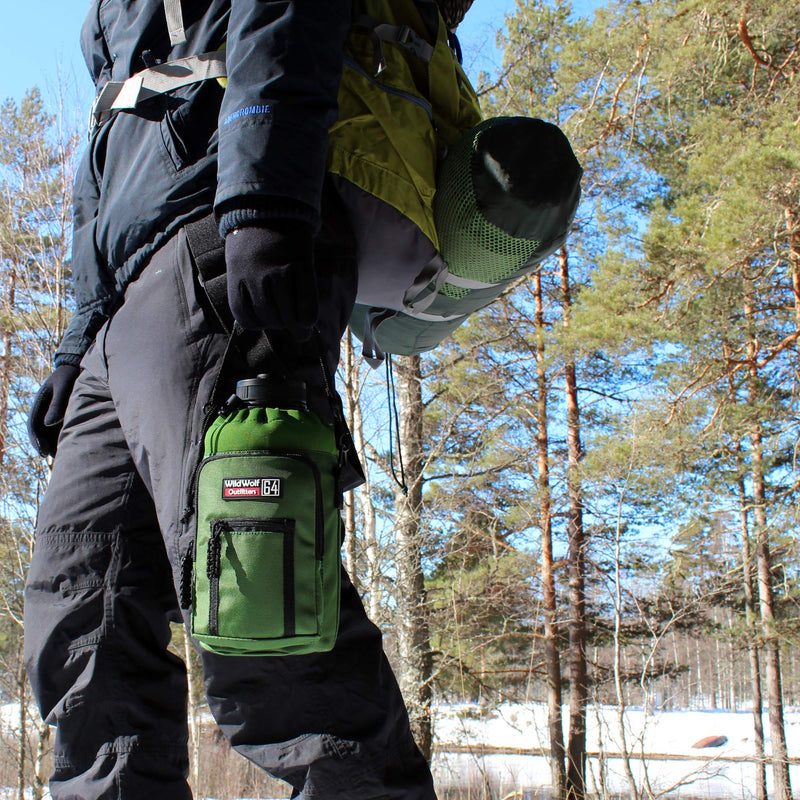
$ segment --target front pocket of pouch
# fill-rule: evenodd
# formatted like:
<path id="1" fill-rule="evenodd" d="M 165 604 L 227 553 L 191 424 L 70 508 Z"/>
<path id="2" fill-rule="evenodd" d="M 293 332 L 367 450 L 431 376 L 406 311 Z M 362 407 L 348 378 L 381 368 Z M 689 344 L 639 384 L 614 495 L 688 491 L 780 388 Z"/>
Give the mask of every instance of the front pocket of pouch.
<path id="1" fill-rule="evenodd" d="M 294 636 L 296 632 L 295 615 L 295 586 L 294 519 L 235 519 L 214 521 L 211 526 L 206 559 L 206 575 L 209 585 L 207 632 L 211 636 L 242 639 L 274 639 Z"/>

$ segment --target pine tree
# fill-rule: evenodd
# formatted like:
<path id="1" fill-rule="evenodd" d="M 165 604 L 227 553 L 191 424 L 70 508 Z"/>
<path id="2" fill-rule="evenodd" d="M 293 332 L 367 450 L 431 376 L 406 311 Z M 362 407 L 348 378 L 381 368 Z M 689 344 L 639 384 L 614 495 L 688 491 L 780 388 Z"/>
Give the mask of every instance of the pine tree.
<path id="1" fill-rule="evenodd" d="M 33 547 L 33 518 L 39 497 L 47 478 L 47 466 L 31 450 L 24 424 L 33 392 L 51 368 L 51 357 L 68 318 L 66 280 L 68 269 L 70 203 L 73 157 L 78 137 L 63 138 L 53 116 L 47 113 L 38 91 L 32 89 L 19 104 L 7 100 L 0 109 L 0 126 L 4 132 L 0 145 L 0 190 L 4 200 L 0 214 L 0 532 L 2 609 L 0 613 L 0 656 L 5 691 L 20 703 L 17 791 L 21 799 L 33 767 L 33 797 L 42 798 L 44 790 L 44 756 L 49 740 L 49 728 L 33 711 L 22 660 L 22 595 L 27 567 Z M 27 740 L 31 725 L 39 732 L 35 746 Z"/>

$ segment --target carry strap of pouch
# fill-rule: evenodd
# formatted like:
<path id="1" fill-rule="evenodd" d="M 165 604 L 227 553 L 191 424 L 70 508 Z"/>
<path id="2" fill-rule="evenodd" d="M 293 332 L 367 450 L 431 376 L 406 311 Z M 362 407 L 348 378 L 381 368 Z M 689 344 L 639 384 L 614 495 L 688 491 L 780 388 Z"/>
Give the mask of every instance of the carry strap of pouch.
<path id="1" fill-rule="evenodd" d="M 184 227 L 189 248 L 198 271 L 198 279 L 220 324 L 226 333 L 233 332 L 234 322 L 227 298 L 227 281 L 224 250 L 224 242 L 221 237 L 214 213 L 189 223 Z"/>
<path id="2" fill-rule="evenodd" d="M 232 335 L 237 334 L 237 328 L 228 302 L 224 252 L 224 243 L 220 236 L 216 219 L 213 213 L 185 226 L 188 245 L 197 268 L 199 282 L 216 316 L 225 332 Z M 341 400 L 335 390 L 335 384 L 325 357 L 325 350 L 319 330 L 315 326 L 314 335 L 325 392 L 331 409 L 339 454 L 338 483 L 338 496 L 364 483 L 365 477 L 343 410 Z M 259 334 L 248 349 L 247 360 L 253 363 L 261 362 L 275 352 L 266 333 Z"/>

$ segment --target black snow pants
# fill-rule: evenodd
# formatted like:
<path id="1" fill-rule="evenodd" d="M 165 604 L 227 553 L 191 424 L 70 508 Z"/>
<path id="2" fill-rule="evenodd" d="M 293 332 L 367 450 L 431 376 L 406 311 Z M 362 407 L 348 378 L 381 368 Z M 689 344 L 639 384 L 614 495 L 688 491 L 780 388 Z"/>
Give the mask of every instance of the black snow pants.
<path id="1" fill-rule="evenodd" d="M 30 678 L 44 718 L 57 728 L 51 789 L 53 800 L 185 800 L 192 797 L 188 785 L 186 672 L 183 662 L 169 651 L 170 623 L 183 621 L 178 599 L 184 559 L 192 547 L 195 519 L 186 511 L 192 472 L 201 456 L 203 422 L 230 338 L 216 321 L 201 291 L 183 230 L 155 254 L 85 356 L 69 405 L 49 486 L 40 509 L 34 553 L 26 587 L 25 648 Z M 213 716 L 235 750 L 294 788 L 293 797 L 339 800 L 435 800 L 430 771 L 411 738 L 405 706 L 383 651 L 379 630 L 368 620 L 356 591 L 345 574 L 342 587 L 340 632 L 335 648 L 329 653 L 269 658 L 220 656 L 201 650 L 207 699 Z M 319 326 L 331 366 L 338 360 L 339 340 L 354 301 L 355 284 L 353 260 L 320 250 L 317 257 L 322 306 Z M 308 344 L 293 362 L 308 384 L 310 408 L 329 417 L 317 356 Z M 234 386 L 222 386 L 227 398 Z"/>

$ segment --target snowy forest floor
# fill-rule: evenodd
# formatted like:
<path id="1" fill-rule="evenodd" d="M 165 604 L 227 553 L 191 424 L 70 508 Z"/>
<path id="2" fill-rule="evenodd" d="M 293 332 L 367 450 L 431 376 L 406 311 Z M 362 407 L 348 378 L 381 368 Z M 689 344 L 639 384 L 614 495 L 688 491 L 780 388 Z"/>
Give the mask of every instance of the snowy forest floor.
<path id="1" fill-rule="evenodd" d="M 597 798 L 629 798 L 631 794 L 621 754 L 626 750 L 631 754 L 631 767 L 639 792 L 647 781 L 653 796 L 690 800 L 750 800 L 755 797 L 755 746 L 751 711 L 662 711 L 631 708 L 624 713 L 625 742 L 620 735 L 617 707 L 601 706 L 587 709 L 588 792 Z M 542 704 L 508 704 L 486 710 L 475 704 L 439 705 L 434 710 L 435 735 L 433 769 L 440 800 L 502 800 L 515 791 L 520 793 L 515 800 L 548 800 L 550 776 L 546 752 L 546 707 Z M 281 783 L 251 779 L 255 791 L 242 796 L 231 784 L 226 791 L 198 795 L 198 800 L 260 800 L 288 797 Z M 204 715 L 203 729 L 215 743 L 213 758 L 201 760 L 202 768 L 229 774 L 247 763 L 227 750 L 213 734 L 215 727 L 209 716 Z M 788 752 L 795 762 L 790 770 L 796 797 L 800 784 L 800 707 L 785 711 Z M 13 739 L 20 709 L 14 704 L 0 707 L 0 739 Z M 720 747 L 697 749 L 692 746 L 705 737 L 727 737 L 727 741 Z M 0 800 L 17 800 L 17 788 L 0 788 Z M 770 748 L 766 715 L 764 721 L 767 753 Z M 564 730 L 568 725 L 568 708 L 564 708 Z M 767 768 L 768 788 L 772 776 Z"/>
<path id="2" fill-rule="evenodd" d="M 736 760 L 755 757 L 752 711 L 648 711 L 632 708 L 624 713 L 625 743 L 620 733 L 617 707 L 589 707 L 587 715 L 587 750 L 591 755 L 587 768 L 589 792 L 605 797 L 630 794 L 621 753 L 626 750 L 632 755 L 632 770 L 639 787 L 647 779 L 653 794 L 680 798 L 739 798 L 747 800 L 755 796 L 755 763 Z M 522 750 L 543 752 L 547 746 L 546 706 L 508 704 L 484 714 L 477 705 L 439 706 L 434 724 L 436 733 L 435 778 L 440 789 L 488 784 L 500 799 L 514 790 L 539 790 L 538 795 L 545 798 L 550 778 L 547 757 L 521 754 Z M 785 711 L 787 743 L 790 756 L 800 756 L 800 708 Z M 728 737 L 721 747 L 698 749 L 691 747 L 700 740 L 712 736 Z M 791 769 L 795 794 L 800 786 L 800 762 Z M 764 715 L 766 748 L 769 753 L 768 721 Z M 473 753 L 447 752 L 451 749 L 471 747 Z M 568 709 L 564 707 L 564 728 L 568 726 Z M 482 754 L 481 747 L 488 745 L 493 752 Z M 767 770 L 768 787 L 771 788 L 771 773 Z"/>

